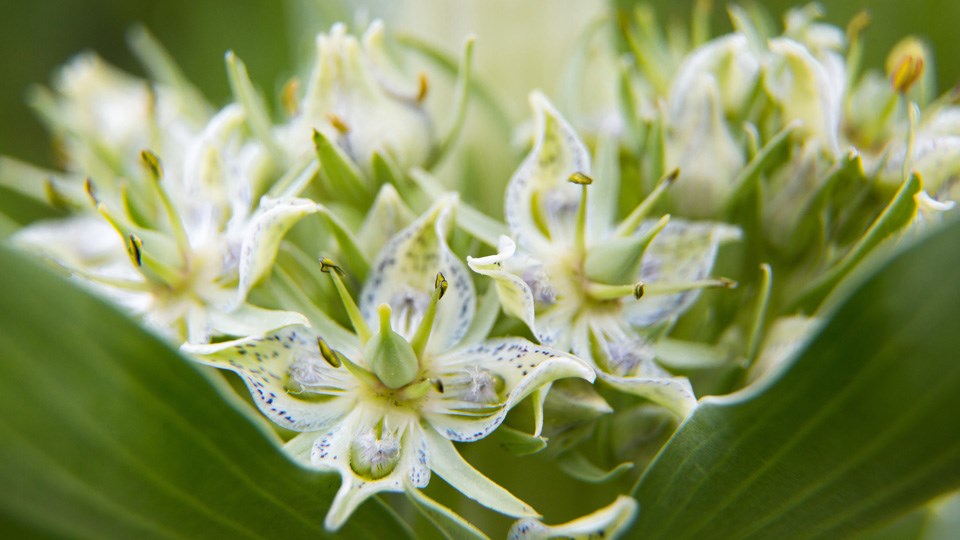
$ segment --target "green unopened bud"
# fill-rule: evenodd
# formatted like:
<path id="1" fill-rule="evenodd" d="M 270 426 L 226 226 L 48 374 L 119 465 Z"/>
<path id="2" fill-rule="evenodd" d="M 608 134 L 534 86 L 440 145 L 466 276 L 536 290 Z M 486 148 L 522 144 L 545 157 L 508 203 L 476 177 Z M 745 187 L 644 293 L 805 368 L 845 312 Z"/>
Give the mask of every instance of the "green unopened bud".
<path id="1" fill-rule="evenodd" d="M 392 330 L 390 322 L 391 310 L 390 306 L 382 303 L 378 309 L 380 320 L 380 331 L 370 339 L 364 350 L 365 357 L 371 370 L 386 387 L 393 389 L 399 389 L 413 382 L 419 371 L 419 363 L 412 347 L 408 341 Z"/>

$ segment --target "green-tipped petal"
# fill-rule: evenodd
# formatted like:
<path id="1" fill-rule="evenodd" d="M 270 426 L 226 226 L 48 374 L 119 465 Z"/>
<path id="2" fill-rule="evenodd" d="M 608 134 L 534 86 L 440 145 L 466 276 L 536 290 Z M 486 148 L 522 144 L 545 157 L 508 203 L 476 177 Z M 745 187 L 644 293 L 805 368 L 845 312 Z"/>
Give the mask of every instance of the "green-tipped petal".
<path id="1" fill-rule="evenodd" d="M 460 341 L 468 330 L 474 314 L 476 301 L 474 288 L 468 272 L 463 264 L 447 245 L 445 236 L 456 201 L 456 197 L 446 197 L 435 204 L 413 224 L 394 236 L 384 248 L 373 265 L 360 298 L 360 309 L 366 321 L 376 320 L 376 310 L 380 304 L 389 304 L 393 310 L 392 326 L 399 334 L 409 339 L 413 336 L 426 311 L 434 292 L 436 275 L 440 271 L 449 283 L 449 288 L 438 304 L 436 318 L 427 350 L 445 351 Z"/>
<path id="2" fill-rule="evenodd" d="M 475 469 L 461 457 L 454 446 L 450 441 L 431 429 L 425 429 L 431 469 L 439 475 L 448 483 L 466 496 L 491 509 L 507 515 L 519 517 L 538 517 L 538 512 Z"/>
<path id="3" fill-rule="evenodd" d="M 577 214 L 582 195 L 582 187 L 567 181 L 573 173 L 590 174 L 590 155 L 574 130 L 541 92 L 535 92 L 529 97 L 534 113 L 536 139 L 530 153 L 511 178 L 507 188 L 505 208 L 506 219 L 514 236 L 523 247 L 536 251 L 550 249 L 548 243 L 573 245 Z"/>
<path id="4" fill-rule="evenodd" d="M 430 424 L 447 438 L 458 441 L 471 441 L 483 438 L 497 428 L 511 408 L 536 390 L 559 379 L 574 377 L 593 381 L 595 376 L 592 368 L 582 361 L 558 350 L 536 345 L 519 338 L 501 338 L 465 348 L 454 350 L 436 360 L 432 368 L 444 385 L 444 393 L 425 406 L 423 413 Z"/>
<path id="5" fill-rule="evenodd" d="M 297 221 L 310 214 L 320 211 L 319 205 L 307 199 L 289 199 L 266 200 L 262 203 L 262 209 L 249 225 L 242 243 L 239 266 L 239 279 L 238 302 L 243 300 L 254 285 L 269 273 L 272 268 L 281 241 L 286 233 Z"/>

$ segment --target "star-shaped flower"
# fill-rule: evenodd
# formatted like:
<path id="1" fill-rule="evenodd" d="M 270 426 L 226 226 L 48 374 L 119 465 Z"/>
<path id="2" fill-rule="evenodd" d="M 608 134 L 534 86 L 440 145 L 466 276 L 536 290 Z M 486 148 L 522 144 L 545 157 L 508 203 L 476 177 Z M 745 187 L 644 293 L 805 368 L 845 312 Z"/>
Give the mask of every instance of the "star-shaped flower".
<path id="1" fill-rule="evenodd" d="M 494 278 L 503 309 L 526 323 L 542 343 L 575 353 L 596 367 L 599 378 L 622 390 L 645 396 L 685 416 L 696 401 L 686 378 L 674 377 L 655 364 L 650 342 L 655 330 L 669 325 L 696 300 L 699 288 L 732 286 L 728 280 L 708 278 L 720 242 L 737 237 L 738 230 L 719 224 L 643 219 L 674 177 L 666 178 L 621 224 L 613 224 L 617 193 L 616 178 L 601 178 L 591 187 L 589 152 L 572 129 L 542 94 L 534 93 L 531 99 L 535 114 L 537 136 L 534 148 L 511 179 L 506 196 L 506 217 L 516 242 L 505 236 L 500 239 L 499 254 L 467 260 L 472 270 Z"/>
<path id="2" fill-rule="evenodd" d="M 338 471 L 343 481 L 325 521 L 327 528 L 337 529 L 361 502 L 378 492 L 412 490 L 426 486 L 432 470 L 468 496 L 493 509 L 514 516 L 535 516 L 534 510 L 464 462 L 451 441 L 478 441 L 496 429 L 514 405 L 554 380 L 567 377 L 594 378 L 593 371 L 581 361 L 562 352 L 517 338 L 502 338 L 479 342 L 467 338 L 475 312 L 475 293 L 468 271 L 446 245 L 445 234 L 454 199 L 445 198 L 389 241 L 375 261 L 357 306 L 350 297 L 335 265 L 325 258 L 321 268 L 331 275 L 357 335 L 318 336 L 305 326 L 289 326 L 264 335 L 234 341 L 186 348 L 203 362 L 241 374 L 263 413 L 284 428 L 305 432 L 288 442 L 288 451 L 317 468 Z"/>
<path id="3" fill-rule="evenodd" d="M 82 281 L 90 284 L 177 341 L 206 342 L 213 335 L 250 335 L 283 325 L 306 321 L 298 313 L 264 310 L 245 302 L 248 290 L 270 270 L 282 236 L 299 218 L 319 210 L 314 202 L 293 197 L 304 182 L 290 182 L 289 188 L 255 203 L 255 193 L 262 192 L 269 180 L 264 149 L 243 134 L 244 113 L 238 105 L 229 105 L 208 120 L 203 129 L 166 142 L 161 148 L 173 157 L 162 165 L 158 156 L 149 150 L 136 150 L 137 171 L 124 164 L 95 182 L 88 179 L 84 185 L 92 205 L 81 206 L 73 216 L 57 221 L 37 223 L 18 232 L 14 240 L 53 259 Z"/>

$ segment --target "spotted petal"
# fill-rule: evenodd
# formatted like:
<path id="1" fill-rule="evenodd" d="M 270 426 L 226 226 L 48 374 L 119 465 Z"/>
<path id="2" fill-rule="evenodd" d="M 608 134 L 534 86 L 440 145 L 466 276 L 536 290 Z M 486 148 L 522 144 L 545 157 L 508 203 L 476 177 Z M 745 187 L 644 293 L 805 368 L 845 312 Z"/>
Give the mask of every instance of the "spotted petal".
<path id="1" fill-rule="evenodd" d="M 577 213 L 582 195 L 581 187 L 567 181 L 574 172 L 590 174 L 590 157 L 588 151 L 573 129 L 541 92 L 534 92 L 530 98 L 534 113 L 536 139 L 532 150 L 510 180 L 507 189 L 505 212 L 508 225 L 522 247 L 535 253 L 549 253 L 551 244 L 572 246 Z"/>
<path id="2" fill-rule="evenodd" d="M 537 389 L 561 378 L 574 377 L 594 381 L 594 371 L 582 361 L 567 354 L 550 348 L 536 345 L 519 338 L 502 338 L 452 351 L 433 360 L 431 371 L 442 383 L 444 391 L 438 398 L 424 405 L 423 415 L 438 432 L 454 441 L 474 441 L 485 437 L 499 426 L 511 408 Z"/>
<path id="3" fill-rule="evenodd" d="M 623 392 L 645 398 L 671 411 L 681 418 L 686 418 L 696 405 L 696 398 L 688 378 L 673 376 L 654 362 L 655 353 L 651 345 L 629 327 L 612 318 L 606 319 L 596 319 L 572 329 L 573 340 L 572 351 L 596 367 L 598 379 Z"/>
<path id="4" fill-rule="evenodd" d="M 608 539 L 616 538 L 631 524 L 637 513 L 639 506 L 636 500 L 631 497 L 621 495 L 611 504 L 592 513 L 563 524 L 550 526 L 532 519 L 526 519 L 516 522 L 508 532 L 508 540 L 546 540 L 552 538 L 559 538 L 575 540 Z"/>
<path id="5" fill-rule="evenodd" d="M 266 335 L 207 345 L 183 345 L 182 350 L 191 354 L 202 363 L 236 372 L 244 379 L 256 403 L 263 413 L 280 426 L 297 431 L 310 431 L 326 429 L 344 417 L 354 404 L 353 390 L 358 382 L 342 368 L 335 369 L 321 357 L 315 336 L 306 327 L 297 325 L 285 327 Z"/>
<path id="6" fill-rule="evenodd" d="M 446 244 L 445 238 L 448 225 L 456 200 L 454 196 L 441 199 L 414 223 L 393 237 L 383 249 L 374 264 L 361 295 L 360 308 L 364 319 L 373 324 L 378 306 L 385 302 L 393 307 L 392 326 L 400 334 L 409 339 L 413 336 L 425 314 L 435 287 L 436 273 L 442 272 L 449 285 L 439 305 L 428 347 L 428 351 L 444 351 L 458 343 L 468 330 L 475 312 L 476 296 L 470 276 L 464 265 Z"/>
<path id="7" fill-rule="evenodd" d="M 530 287 L 525 281 L 515 274 L 504 270 L 505 263 L 516 255 L 516 245 L 513 240 L 506 236 L 500 236 L 497 254 L 476 258 L 468 256 L 467 263 L 471 270 L 494 279 L 497 294 L 504 312 L 521 320 L 535 333 L 535 308 L 534 297 Z"/>
<path id="8" fill-rule="evenodd" d="M 738 229 L 722 224 L 685 222 L 681 220 L 672 220 L 649 245 L 643 256 L 639 280 L 647 284 L 659 282 L 690 282 L 707 278 L 713 266 L 720 244 L 738 238 L 740 233 Z M 629 303 L 625 308 L 625 318 L 636 327 L 646 327 L 662 322 L 669 322 L 681 314 L 692 305 L 699 295 L 697 289 L 673 294 L 648 294 L 636 302 Z M 642 234 L 649 227 L 655 225 L 652 221 L 643 223 L 637 234 Z"/>
<path id="9" fill-rule="evenodd" d="M 239 268 L 239 281 L 238 302 L 243 300 L 252 287 L 271 270 L 281 241 L 288 230 L 298 221 L 307 215 L 320 211 L 320 206 L 307 199 L 296 198 L 274 199 L 265 198 L 261 203 L 261 208 L 248 227 L 241 249 Z"/>

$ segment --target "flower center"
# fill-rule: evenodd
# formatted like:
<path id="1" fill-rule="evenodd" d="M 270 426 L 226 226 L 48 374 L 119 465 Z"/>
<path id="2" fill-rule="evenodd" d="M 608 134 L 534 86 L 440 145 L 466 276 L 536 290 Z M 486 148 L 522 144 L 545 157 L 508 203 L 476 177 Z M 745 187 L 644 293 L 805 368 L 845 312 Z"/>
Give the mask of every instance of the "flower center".
<path id="1" fill-rule="evenodd" d="M 396 467 L 400 460 L 400 440 L 396 433 L 379 427 L 379 429 L 370 429 L 360 434 L 351 442 L 350 451 L 350 465 L 354 472 L 361 476 L 370 480 L 379 480 L 391 473 Z"/>

